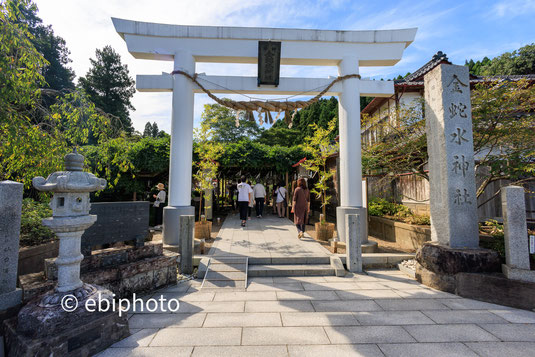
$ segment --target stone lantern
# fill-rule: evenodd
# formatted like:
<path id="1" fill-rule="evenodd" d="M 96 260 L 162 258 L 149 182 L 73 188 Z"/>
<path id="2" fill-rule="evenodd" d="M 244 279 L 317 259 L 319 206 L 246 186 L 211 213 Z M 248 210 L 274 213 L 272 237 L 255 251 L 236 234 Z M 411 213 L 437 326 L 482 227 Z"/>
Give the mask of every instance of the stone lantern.
<path id="1" fill-rule="evenodd" d="M 96 215 L 89 215 L 90 208 L 89 193 L 104 189 L 106 185 L 106 180 L 98 178 L 94 175 L 83 170 L 84 157 L 75 151 L 65 156 L 65 171 L 53 172 L 46 180 L 42 177 L 35 177 L 32 182 L 34 187 L 40 191 L 53 192 L 53 197 L 50 204 L 53 212 L 53 217 L 44 219 L 43 224 L 48 227 L 60 238 L 59 257 L 55 260 L 58 268 L 58 284 L 55 291 L 62 293 L 75 290 L 84 287 L 80 277 L 80 264 L 83 259 L 81 252 L 81 237 L 84 231 L 96 222 Z M 94 290 L 88 286 L 85 290 Z"/>
<path id="2" fill-rule="evenodd" d="M 90 208 L 89 193 L 105 188 L 106 180 L 98 178 L 94 174 L 82 171 L 84 161 L 84 157 L 75 151 L 65 156 L 65 171 L 53 172 L 46 180 L 42 177 L 33 178 L 33 186 L 40 191 L 53 192 L 53 197 L 50 205 L 53 211 L 53 216 L 42 220 L 44 225 L 50 228 L 60 239 L 58 258 L 56 260 L 58 271 L 58 282 L 55 289 L 33 299 L 20 310 L 16 320 L 12 324 L 8 324 L 7 341 L 9 354 L 27 356 L 42 355 L 73 356 L 94 354 L 129 335 L 128 323 L 124 315 L 112 310 L 98 311 L 88 309 L 86 304 L 91 298 L 97 305 L 104 301 L 111 305 L 114 296 L 111 291 L 98 286 L 83 283 L 80 278 L 80 264 L 84 258 L 81 252 L 81 237 L 85 230 L 96 222 L 97 216 L 89 214 Z"/>

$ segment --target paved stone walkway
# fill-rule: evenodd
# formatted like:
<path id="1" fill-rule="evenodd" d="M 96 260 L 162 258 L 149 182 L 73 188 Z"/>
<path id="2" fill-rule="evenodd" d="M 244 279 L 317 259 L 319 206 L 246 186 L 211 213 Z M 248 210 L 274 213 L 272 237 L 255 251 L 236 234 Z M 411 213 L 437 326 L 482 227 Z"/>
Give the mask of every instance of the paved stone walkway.
<path id="1" fill-rule="evenodd" d="M 129 314 L 129 324 L 132 335 L 101 353 L 100 357 L 119 356 L 308 356 L 492 356 L 509 357 L 535 355 L 535 313 L 477 301 L 430 289 L 409 278 L 398 270 L 372 270 L 365 274 L 341 276 L 269 277 L 250 278 L 246 291 L 200 290 L 201 280 L 185 282 L 166 288 L 144 298 L 180 299 L 180 308 L 177 313 L 158 310 L 154 312 L 133 312 Z M 252 220 L 245 230 L 238 226 L 224 226 L 223 239 L 216 245 L 214 253 L 255 254 L 266 248 L 272 256 L 292 254 L 292 249 L 303 255 L 320 253 L 311 242 L 298 242 L 289 221 L 270 224 L 278 218 L 264 219 L 264 226 Z"/>
<path id="2" fill-rule="evenodd" d="M 245 228 L 240 226 L 239 216 L 235 214 L 227 217 L 218 235 L 219 240 L 215 241 L 208 255 L 219 256 L 238 255 L 252 257 L 292 257 L 325 256 L 329 253 L 318 243 L 308 236 L 301 240 L 297 239 L 297 230 L 292 221 L 269 214 L 262 218 L 253 217 L 247 223 Z"/>

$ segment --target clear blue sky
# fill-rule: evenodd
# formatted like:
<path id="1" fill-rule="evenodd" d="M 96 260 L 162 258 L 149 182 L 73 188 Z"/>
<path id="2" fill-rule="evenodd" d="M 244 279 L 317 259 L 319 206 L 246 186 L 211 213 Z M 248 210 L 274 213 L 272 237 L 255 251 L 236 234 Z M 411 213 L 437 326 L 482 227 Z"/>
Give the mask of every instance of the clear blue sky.
<path id="1" fill-rule="evenodd" d="M 176 1 L 116 0 L 36 0 L 42 18 L 46 24 L 51 24 L 57 34 L 65 39 L 71 52 L 72 66 L 77 76 L 85 75 L 90 65 L 89 58 L 94 56 L 95 49 L 110 44 L 121 54 L 123 61 L 128 64 L 132 76 L 139 74 L 155 74 L 172 71 L 170 62 L 134 60 L 127 50 L 124 42 L 114 30 L 110 16 L 134 20 L 189 25 L 202 25 L 276 27 L 347 30 L 393 29 L 419 27 L 415 42 L 406 49 L 402 61 L 393 67 L 361 68 L 361 74 L 366 77 L 390 79 L 414 71 L 430 59 L 433 54 L 440 50 L 446 53 L 453 63 L 464 64 L 465 59 L 479 60 L 485 56 L 492 57 L 528 44 L 535 42 L 535 0 L 461 1 L 387 1 L 333 0 L 180 0 Z M 170 94 L 160 93 L 136 93 L 133 100 L 136 110 L 131 115 L 135 128 L 142 131 L 147 121 L 156 121 L 161 128 L 169 132 L 171 107 Z M 232 65 L 198 64 L 197 71 L 209 74 L 256 75 L 256 65 Z M 290 76 L 294 75 L 310 77 L 336 75 L 336 68 L 289 67 L 282 69 L 282 75 Z M 204 104 L 212 102 L 204 95 L 195 95 L 195 118 L 198 123 Z"/>

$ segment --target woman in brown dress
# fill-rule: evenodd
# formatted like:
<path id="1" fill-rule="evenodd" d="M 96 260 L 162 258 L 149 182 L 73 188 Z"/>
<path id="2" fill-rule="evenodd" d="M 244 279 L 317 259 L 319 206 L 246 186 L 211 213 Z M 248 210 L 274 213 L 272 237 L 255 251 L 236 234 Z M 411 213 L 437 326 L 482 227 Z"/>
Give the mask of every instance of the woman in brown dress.
<path id="1" fill-rule="evenodd" d="M 294 215 L 294 224 L 296 225 L 298 232 L 298 238 L 300 239 L 304 236 L 305 228 L 305 219 L 307 214 L 309 199 L 309 194 L 307 194 L 306 185 L 306 181 L 302 178 L 300 178 L 297 183 L 297 187 L 294 192 L 293 197 L 293 203 L 292 208 Z"/>

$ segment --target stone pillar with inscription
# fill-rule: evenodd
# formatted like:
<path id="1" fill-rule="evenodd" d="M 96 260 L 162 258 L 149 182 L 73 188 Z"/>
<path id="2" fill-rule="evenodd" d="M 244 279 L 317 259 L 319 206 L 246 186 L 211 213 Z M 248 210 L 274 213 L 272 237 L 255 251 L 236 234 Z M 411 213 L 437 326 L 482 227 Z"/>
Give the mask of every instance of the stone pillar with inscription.
<path id="1" fill-rule="evenodd" d="M 430 189 L 430 200 L 432 240 L 451 248 L 479 248 L 479 242 L 475 176 L 469 78 L 468 68 L 464 66 L 442 64 L 425 75 L 425 109 L 429 163 Z"/>
<path id="2" fill-rule="evenodd" d="M 17 287 L 17 274 L 19 247 L 19 240 L 21 221 L 21 213 L 23 193 L 23 184 L 11 181 L 1 181 L 0 184 L 0 356 L 4 357 L 4 334 L 3 321 L 16 315 L 22 301 L 22 290 Z"/>
<path id="3" fill-rule="evenodd" d="M 456 291 L 456 274 L 461 273 L 487 273 L 500 271 L 501 267 L 500 255 L 494 250 L 479 248 L 479 240 L 471 112 L 469 79 L 468 68 L 464 66 L 442 64 L 425 75 L 425 111 L 429 164 L 430 189 L 431 233 L 432 242 L 424 243 L 416 255 L 416 279 L 422 283 L 437 289 L 453 293 Z"/>
<path id="4" fill-rule="evenodd" d="M 22 303 L 22 291 L 17 288 L 17 275 L 19 244 L 20 227 L 21 223 L 21 213 L 23 193 L 23 184 L 11 181 L 2 181 L 0 184 L 0 311 L 6 310 Z"/>

